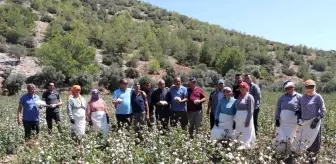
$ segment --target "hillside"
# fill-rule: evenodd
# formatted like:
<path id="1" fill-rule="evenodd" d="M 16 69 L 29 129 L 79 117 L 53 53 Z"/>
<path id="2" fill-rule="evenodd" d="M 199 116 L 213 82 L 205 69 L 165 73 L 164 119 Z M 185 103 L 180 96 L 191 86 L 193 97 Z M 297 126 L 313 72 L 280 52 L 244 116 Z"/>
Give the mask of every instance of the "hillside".
<path id="1" fill-rule="evenodd" d="M 335 58 L 336 52 L 313 49 L 303 45 L 288 45 L 241 33 L 233 30 L 229 30 L 203 22 L 141 2 L 132 0 L 12 0 L 5 3 L 1 0 L 0 13 L 0 74 L 5 88 L 18 88 L 27 77 L 26 82 L 33 82 L 40 85 L 49 80 L 54 80 L 59 85 L 67 86 L 76 83 L 89 88 L 94 81 L 111 90 L 117 87 L 117 80 L 124 77 L 132 79 L 142 76 L 148 76 L 155 80 L 160 78 L 169 79 L 175 75 L 182 75 L 184 80 L 189 76 L 197 76 L 200 80 L 200 84 L 207 87 L 212 86 L 214 80 L 224 76 L 229 79 L 234 72 L 253 73 L 259 83 L 269 89 L 279 88 L 277 83 L 289 79 L 299 82 L 305 79 L 312 78 L 320 81 L 321 90 L 327 92 L 336 91 L 336 61 L 331 59 Z M 18 85 L 9 85 L 13 83 Z"/>

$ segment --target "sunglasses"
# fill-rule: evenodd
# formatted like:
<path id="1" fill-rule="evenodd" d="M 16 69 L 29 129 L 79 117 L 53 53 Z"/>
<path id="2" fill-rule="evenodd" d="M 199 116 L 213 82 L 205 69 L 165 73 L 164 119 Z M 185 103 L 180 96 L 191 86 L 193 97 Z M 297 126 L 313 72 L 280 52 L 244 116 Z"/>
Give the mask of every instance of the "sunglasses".
<path id="1" fill-rule="evenodd" d="M 306 89 L 314 89 L 315 86 L 305 86 Z"/>

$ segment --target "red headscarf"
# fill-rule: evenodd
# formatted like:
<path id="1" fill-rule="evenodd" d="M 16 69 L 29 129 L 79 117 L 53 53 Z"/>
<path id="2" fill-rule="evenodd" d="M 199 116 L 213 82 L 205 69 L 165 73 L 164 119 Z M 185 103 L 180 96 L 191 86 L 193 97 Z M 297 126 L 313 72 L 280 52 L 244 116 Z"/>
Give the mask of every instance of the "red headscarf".
<path id="1" fill-rule="evenodd" d="M 249 89 L 249 87 L 247 83 L 243 82 L 242 81 L 239 85 L 240 89 L 241 88 Z"/>

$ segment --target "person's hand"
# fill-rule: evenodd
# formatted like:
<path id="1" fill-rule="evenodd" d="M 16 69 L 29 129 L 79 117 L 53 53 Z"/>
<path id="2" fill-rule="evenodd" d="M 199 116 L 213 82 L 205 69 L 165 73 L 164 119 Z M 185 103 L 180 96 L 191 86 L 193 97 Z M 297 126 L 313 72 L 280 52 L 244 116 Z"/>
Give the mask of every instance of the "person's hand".
<path id="1" fill-rule="evenodd" d="M 52 108 L 56 108 L 57 106 L 57 104 L 51 104 L 50 107 Z"/>
<path id="2" fill-rule="evenodd" d="M 280 127 L 280 121 L 277 119 L 275 123 L 276 127 Z"/>
<path id="3" fill-rule="evenodd" d="M 69 121 L 73 124 L 75 124 L 75 120 L 73 119 L 72 119 Z"/>
<path id="4" fill-rule="evenodd" d="M 91 120 L 89 122 L 89 126 L 92 126 L 93 124 Z"/>
<path id="5" fill-rule="evenodd" d="M 311 129 L 315 129 L 317 125 L 320 120 L 319 118 L 315 118 L 312 123 L 310 127 Z"/>
<path id="6" fill-rule="evenodd" d="M 218 128 L 219 126 L 219 120 L 215 120 L 215 124 Z"/>
<path id="7" fill-rule="evenodd" d="M 149 114 L 146 114 L 146 120 L 149 120 Z"/>
<path id="8" fill-rule="evenodd" d="M 194 100 L 194 102 L 196 105 L 200 104 L 200 100 Z"/>
<path id="9" fill-rule="evenodd" d="M 21 126 L 23 121 L 22 120 L 21 118 L 18 118 L 18 125 Z"/>

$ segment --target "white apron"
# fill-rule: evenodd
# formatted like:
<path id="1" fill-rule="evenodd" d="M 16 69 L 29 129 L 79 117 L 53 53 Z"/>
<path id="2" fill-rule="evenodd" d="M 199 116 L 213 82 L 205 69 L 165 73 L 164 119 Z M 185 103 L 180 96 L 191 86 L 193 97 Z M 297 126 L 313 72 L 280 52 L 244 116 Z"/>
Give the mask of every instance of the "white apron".
<path id="1" fill-rule="evenodd" d="M 293 142 L 293 150 L 296 151 L 302 151 L 306 150 L 312 145 L 316 138 L 319 132 L 321 125 L 321 121 L 320 119 L 315 128 L 316 129 L 311 129 L 310 127 L 315 118 L 312 119 L 304 121 L 302 125 L 303 126 L 299 126 L 296 132 L 294 141 Z"/>
<path id="2" fill-rule="evenodd" d="M 238 141 L 242 142 L 243 145 L 237 149 L 243 149 L 254 148 L 256 139 L 254 126 L 253 119 L 253 115 L 250 122 L 250 123 L 248 127 L 245 127 L 245 123 L 247 116 L 248 112 L 246 111 L 237 111 L 236 116 L 235 114 L 234 121 L 236 122 L 236 126 L 235 139 L 236 137 Z"/>
<path id="3" fill-rule="evenodd" d="M 97 112 L 92 112 L 91 115 L 91 119 L 93 126 L 94 131 L 98 131 L 102 132 L 103 135 L 107 135 L 108 133 L 108 126 L 107 122 L 106 113 L 103 111 L 95 111 Z"/>
<path id="4" fill-rule="evenodd" d="M 213 140 L 218 140 L 231 138 L 233 134 L 233 116 L 231 115 L 224 114 L 220 113 L 219 118 L 219 122 L 218 127 L 216 126 L 215 125 L 211 131 L 210 139 Z"/>
<path id="5" fill-rule="evenodd" d="M 280 127 L 277 127 L 276 134 L 274 135 L 276 135 L 272 142 L 273 146 L 273 147 L 277 153 L 283 153 L 286 151 L 291 151 L 292 149 L 292 143 L 294 139 L 295 134 L 298 126 L 297 123 L 297 116 L 296 116 L 294 111 L 286 110 L 282 110 L 280 114 Z"/>
<path id="6" fill-rule="evenodd" d="M 75 133 L 77 137 L 78 136 L 83 136 L 85 133 L 86 121 L 85 117 L 86 119 L 86 113 L 84 108 L 80 108 L 80 109 L 75 110 L 75 112 L 73 112 L 73 117 L 75 121 L 75 124 L 71 124 L 71 131 Z"/>

